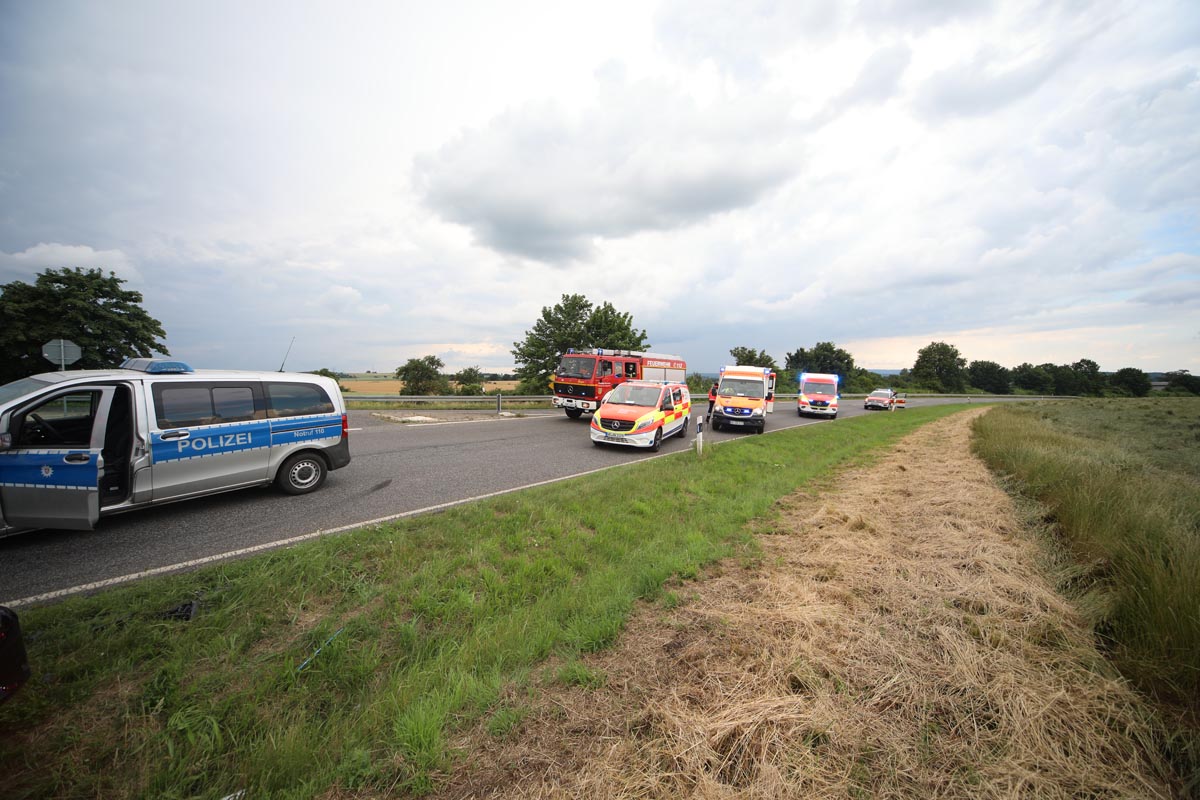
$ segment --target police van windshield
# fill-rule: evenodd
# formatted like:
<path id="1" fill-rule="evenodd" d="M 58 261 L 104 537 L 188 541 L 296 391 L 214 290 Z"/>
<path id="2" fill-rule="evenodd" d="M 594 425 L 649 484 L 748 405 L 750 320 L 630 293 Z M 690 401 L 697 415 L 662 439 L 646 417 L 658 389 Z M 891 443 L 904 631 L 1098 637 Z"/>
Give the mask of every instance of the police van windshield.
<path id="1" fill-rule="evenodd" d="M 836 384 L 827 382 L 805 381 L 801 387 L 801 393 L 808 394 L 836 394 Z"/>
<path id="2" fill-rule="evenodd" d="M 762 380 L 734 378 L 724 378 L 721 383 L 718 393 L 722 395 L 733 395 L 752 398 L 764 398 L 764 384 Z"/>
<path id="3" fill-rule="evenodd" d="M 587 379 L 593 376 L 596 360 L 590 357 L 568 356 L 563 357 L 556 371 L 556 375 L 560 377 Z"/>
<path id="4" fill-rule="evenodd" d="M 0 404 L 3 404 L 52 385 L 51 383 L 33 378 L 24 378 L 0 386 Z"/>
<path id="5" fill-rule="evenodd" d="M 617 386 L 607 397 L 605 403 L 611 403 L 644 406 L 657 406 L 661 395 L 661 387 L 653 386 L 638 386 L 625 383 Z"/>

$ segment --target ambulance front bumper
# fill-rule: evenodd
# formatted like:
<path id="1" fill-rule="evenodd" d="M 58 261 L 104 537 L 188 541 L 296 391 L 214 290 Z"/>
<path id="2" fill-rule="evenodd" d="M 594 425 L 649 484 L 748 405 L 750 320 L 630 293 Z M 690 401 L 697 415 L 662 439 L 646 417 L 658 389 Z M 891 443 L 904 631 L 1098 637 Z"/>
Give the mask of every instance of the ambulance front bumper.
<path id="1" fill-rule="evenodd" d="M 730 428 L 765 429 L 765 417 L 761 415 L 752 415 L 726 414 L 722 408 L 715 408 L 712 416 L 712 420 Z"/>
<path id="2" fill-rule="evenodd" d="M 839 408 L 835 405 L 827 406 L 813 406 L 807 403 L 799 403 L 798 406 L 799 413 L 819 415 L 836 416 Z"/>
<path id="3" fill-rule="evenodd" d="M 651 447 L 654 441 L 657 428 L 642 432 L 634 433 L 611 433 L 592 427 L 590 431 L 592 442 L 647 448 Z"/>

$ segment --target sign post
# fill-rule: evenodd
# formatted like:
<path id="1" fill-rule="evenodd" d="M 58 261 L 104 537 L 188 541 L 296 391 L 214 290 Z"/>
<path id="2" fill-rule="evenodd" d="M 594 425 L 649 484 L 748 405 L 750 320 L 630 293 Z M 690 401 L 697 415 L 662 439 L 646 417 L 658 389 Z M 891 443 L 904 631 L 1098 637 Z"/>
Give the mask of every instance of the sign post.
<path id="1" fill-rule="evenodd" d="M 43 345 L 42 354 L 48 360 L 58 365 L 60 370 L 65 370 L 65 365 L 76 363 L 82 356 L 82 349 L 72 341 L 63 339 L 53 339 Z"/>

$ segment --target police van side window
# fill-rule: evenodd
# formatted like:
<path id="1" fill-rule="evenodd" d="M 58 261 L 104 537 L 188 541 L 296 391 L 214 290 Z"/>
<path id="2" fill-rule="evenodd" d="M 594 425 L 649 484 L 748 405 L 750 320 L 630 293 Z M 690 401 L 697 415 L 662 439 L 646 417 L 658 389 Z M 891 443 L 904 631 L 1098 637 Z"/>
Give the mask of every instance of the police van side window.
<path id="1" fill-rule="evenodd" d="M 266 383 L 268 417 L 285 417 L 333 413 L 334 406 L 325 390 L 318 385 L 302 383 Z"/>
<path id="2" fill-rule="evenodd" d="M 156 384 L 153 388 L 153 397 L 156 417 L 160 428 L 195 427 L 205 425 L 245 421 L 260 418 L 262 414 L 256 414 L 253 387 L 246 385 L 212 384 Z"/>
<path id="3" fill-rule="evenodd" d="M 90 447 L 94 420 L 101 392 L 92 390 L 75 392 L 57 397 L 29 410 L 14 418 L 12 428 L 16 434 L 14 444 L 19 447 Z"/>

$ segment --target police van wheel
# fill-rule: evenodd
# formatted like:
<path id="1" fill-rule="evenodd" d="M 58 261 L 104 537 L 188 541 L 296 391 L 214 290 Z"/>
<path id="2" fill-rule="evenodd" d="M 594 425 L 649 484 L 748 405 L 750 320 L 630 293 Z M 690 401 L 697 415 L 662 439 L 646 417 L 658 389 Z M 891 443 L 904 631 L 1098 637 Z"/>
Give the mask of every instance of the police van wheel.
<path id="1" fill-rule="evenodd" d="M 573 408 L 568 408 L 564 410 L 568 417 L 572 419 L 577 419 L 581 417 L 583 412 L 581 409 Z"/>
<path id="2" fill-rule="evenodd" d="M 660 427 L 656 430 L 654 439 L 649 448 L 651 452 L 658 452 L 660 448 L 662 440 L 662 428 Z"/>
<path id="3" fill-rule="evenodd" d="M 276 479 L 276 484 L 281 491 L 291 495 L 299 495 L 308 493 L 316 490 L 324 483 L 327 472 L 325 462 L 318 456 L 310 454 L 299 454 L 287 459 L 280 469 Z"/>

